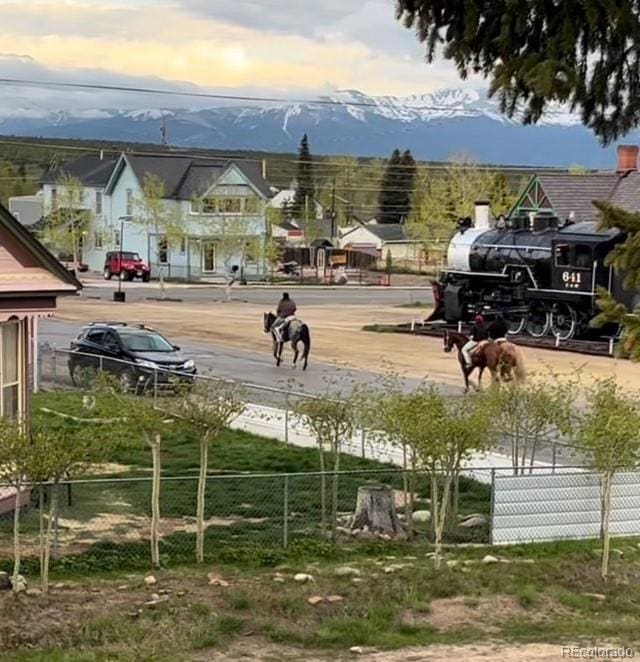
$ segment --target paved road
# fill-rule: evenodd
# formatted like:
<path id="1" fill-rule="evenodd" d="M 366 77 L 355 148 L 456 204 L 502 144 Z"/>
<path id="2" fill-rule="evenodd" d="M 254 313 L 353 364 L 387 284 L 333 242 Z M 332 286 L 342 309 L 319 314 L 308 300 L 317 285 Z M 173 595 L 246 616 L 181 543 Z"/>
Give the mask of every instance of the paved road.
<path id="1" fill-rule="evenodd" d="M 334 288 L 287 286 L 277 288 L 261 286 L 233 287 L 232 294 L 233 299 L 256 304 L 274 304 L 279 300 L 282 291 L 289 291 L 292 297 L 302 305 L 342 304 L 353 305 L 369 305 L 373 304 L 390 305 L 398 305 L 416 302 L 432 303 L 432 294 L 429 288 L 380 288 L 338 287 Z M 190 287 L 170 285 L 167 289 L 167 297 L 191 301 L 225 301 L 225 290 L 223 286 L 194 286 Z M 156 283 L 147 284 L 134 282 L 121 284 L 128 301 L 140 301 L 150 297 L 159 297 L 159 289 Z M 119 288 L 117 282 L 93 280 L 86 283 L 82 296 L 105 300 L 112 300 L 113 292 Z"/>

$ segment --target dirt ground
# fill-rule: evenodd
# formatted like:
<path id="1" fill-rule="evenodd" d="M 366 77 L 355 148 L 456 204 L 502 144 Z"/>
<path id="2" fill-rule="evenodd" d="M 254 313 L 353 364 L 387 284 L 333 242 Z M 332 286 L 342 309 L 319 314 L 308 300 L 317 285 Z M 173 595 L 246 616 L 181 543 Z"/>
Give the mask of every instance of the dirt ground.
<path id="1" fill-rule="evenodd" d="M 443 353 L 441 340 L 435 338 L 365 332 L 360 329 L 366 324 L 404 322 L 426 315 L 427 311 L 376 305 L 308 305 L 300 315 L 311 328 L 313 345 L 312 359 L 325 363 L 335 363 L 357 369 L 383 372 L 386 364 L 409 377 L 424 378 L 451 385 L 459 385 L 461 380 L 456 356 Z M 99 319 L 119 319 L 150 324 L 172 337 L 195 339 L 245 350 L 270 353 L 270 342 L 262 329 L 263 306 L 239 302 L 215 303 L 138 302 L 125 305 L 79 298 L 61 300 L 57 316 L 62 319 L 81 322 Z M 527 372 L 548 372 L 551 368 L 558 373 L 570 373 L 580 368 L 585 379 L 615 375 L 621 383 L 640 388 L 640 370 L 632 362 L 604 357 L 594 357 L 554 351 L 524 348 Z"/>

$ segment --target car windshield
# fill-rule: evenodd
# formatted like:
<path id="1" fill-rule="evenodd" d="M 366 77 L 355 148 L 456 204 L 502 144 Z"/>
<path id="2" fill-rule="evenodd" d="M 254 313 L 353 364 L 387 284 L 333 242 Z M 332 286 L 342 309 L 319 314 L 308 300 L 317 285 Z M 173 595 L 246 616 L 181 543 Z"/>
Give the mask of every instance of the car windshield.
<path id="1" fill-rule="evenodd" d="M 123 252 L 122 255 L 122 259 L 124 260 L 128 260 L 139 261 L 140 259 L 139 254 L 131 252 Z"/>
<path id="2" fill-rule="evenodd" d="M 170 352 L 174 351 L 174 347 L 164 338 L 160 334 L 146 332 L 148 333 L 120 331 L 120 337 L 124 347 L 130 351 L 137 352 Z"/>

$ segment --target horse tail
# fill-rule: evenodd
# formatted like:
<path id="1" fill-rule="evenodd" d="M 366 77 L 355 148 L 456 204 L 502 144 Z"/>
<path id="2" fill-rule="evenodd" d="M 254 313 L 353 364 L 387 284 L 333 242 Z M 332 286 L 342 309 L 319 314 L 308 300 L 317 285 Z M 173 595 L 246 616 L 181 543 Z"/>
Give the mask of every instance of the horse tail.
<path id="1" fill-rule="evenodd" d="M 511 343 L 504 343 L 499 358 L 499 363 L 501 367 L 500 373 L 506 378 L 512 373 L 517 382 L 523 382 L 525 379 L 525 372 L 524 361 L 522 353 L 518 347 Z"/>
<path id="2" fill-rule="evenodd" d="M 309 355 L 311 346 L 311 340 L 309 327 L 303 323 L 300 330 L 300 339 L 304 346 L 304 352 L 302 358 L 306 361 Z"/>

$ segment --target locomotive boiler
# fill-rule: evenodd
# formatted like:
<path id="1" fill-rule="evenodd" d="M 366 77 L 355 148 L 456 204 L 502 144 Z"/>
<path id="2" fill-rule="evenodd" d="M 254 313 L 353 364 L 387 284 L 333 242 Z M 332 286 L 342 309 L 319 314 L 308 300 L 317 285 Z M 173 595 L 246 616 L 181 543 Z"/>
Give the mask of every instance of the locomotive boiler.
<path id="1" fill-rule="evenodd" d="M 595 304 L 597 288 L 602 287 L 610 291 L 617 300 L 631 307 L 637 302 L 638 295 L 623 289 L 620 276 L 610 267 L 605 265 L 605 259 L 614 246 L 625 240 L 625 234 L 617 230 L 599 230 L 596 221 L 574 222 L 543 214 L 514 217 L 491 223 L 488 203 L 476 203 L 475 224 L 469 218 L 459 221 L 458 231 L 449 244 L 446 268 L 432 285 L 436 306 L 429 320 L 442 319 L 449 323 L 471 320 L 478 310 L 483 310 L 488 317 L 502 315 L 513 334 L 526 333 L 534 337 L 555 336 L 562 340 L 583 337 L 590 331 L 589 322 L 598 312 Z M 616 329 L 608 325 L 600 333 L 616 334 Z"/>

